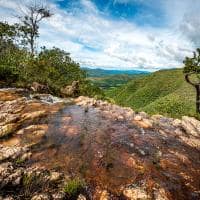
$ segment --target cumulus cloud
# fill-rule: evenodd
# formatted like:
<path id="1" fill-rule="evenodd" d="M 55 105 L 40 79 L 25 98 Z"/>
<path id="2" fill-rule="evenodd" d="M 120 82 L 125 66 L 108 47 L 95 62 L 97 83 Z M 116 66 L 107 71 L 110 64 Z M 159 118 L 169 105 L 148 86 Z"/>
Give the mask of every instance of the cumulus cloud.
<path id="1" fill-rule="evenodd" d="M 200 40 L 198 37 L 200 33 L 200 29 L 199 16 L 194 12 L 200 3 L 194 0 L 196 8 L 188 5 L 189 0 L 177 0 L 176 9 L 177 13 L 170 8 L 174 5 L 172 0 L 161 1 L 160 8 L 165 15 L 169 17 L 167 26 L 153 27 L 155 26 L 141 26 L 131 21 L 120 19 L 113 19 L 98 9 L 96 5 L 91 0 L 84 0 L 76 1 L 71 9 L 62 8 L 57 5 L 57 0 L 45 0 L 54 13 L 52 18 L 42 22 L 40 30 L 40 38 L 38 42 L 38 46 L 45 46 L 50 47 L 57 46 L 71 53 L 72 57 L 83 66 L 110 68 L 127 69 L 136 69 L 155 70 L 163 68 L 182 67 L 182 61 L 186 55 L 190 55 L 194 48 L 200 44 Z M 20 12 L 19 5 L 23 6 L 22 0 L 0 0 L 0 10 L 1 14 L 0 19 L 5 21 L 6 20 L 12 23 L 16 20 L 13 15 Z M 136 0 L 116 0 L 111 3 L 131 3 L 136 2 Z M 152 2 L 152 0 L 137 0 L 137 2 L 146 4 Z M 148 4 L 152 6 L 156 4 Z M 179 8 L 183 10 L 181 12 Z"/>

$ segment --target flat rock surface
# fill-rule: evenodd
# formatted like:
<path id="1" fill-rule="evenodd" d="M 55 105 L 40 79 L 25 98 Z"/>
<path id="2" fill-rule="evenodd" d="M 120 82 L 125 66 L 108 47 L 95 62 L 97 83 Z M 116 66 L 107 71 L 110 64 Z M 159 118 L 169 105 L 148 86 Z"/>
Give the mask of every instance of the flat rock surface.
<path id="1" fill-rule="evenodd" d="M 185 200 L 200 199 L 200 131 L 199 133 L 200 122 L 193 118 L 183 116 L 183 120 L 177 120 L 159 115 L 155 116 L 149 116 L 145 113 L 136 113 L 129 108 L 123 108 L 106 102 L 85 97 L 81 97 L 74 99 L 59 99 L 49 95 L 28 95 L 24 91 L 13 89 L 0 90 L 0 143 L 3 149 L 0 149 L 0 154 L 1 162 L 6 162 L 9 157 L 14 159 L 15 151 L 28 148 L 31 154 L 25 163 L 26 167 L 41 167 L 51 171 L 55 169 L 66 176 L 83 178 L 87 184 L 88 199 L 168 199 L 172 200 L 176 199 Z M 42 195 L 47 199 L 48 194 L 37 194 L 31 199 L 41 199 Z M 50 178 L 57 179 L 59 176 L 56 171 Z M 2 150 L 9 149 L 7 154 Z M 13 152 L 9 148 L 15 148 Z M 5 190 L 2 195 L 7 194 Z M 79 199 L 83 197 L 79 194 Z"/>

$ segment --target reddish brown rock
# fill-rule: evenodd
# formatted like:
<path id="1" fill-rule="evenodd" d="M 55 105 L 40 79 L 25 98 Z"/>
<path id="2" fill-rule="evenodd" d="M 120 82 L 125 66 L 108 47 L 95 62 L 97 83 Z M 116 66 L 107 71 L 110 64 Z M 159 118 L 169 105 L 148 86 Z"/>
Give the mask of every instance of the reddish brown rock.
<path id="1" fill-rule="evenodd" d="M 3 187 L 0 192 L 0 196 L 7 197 L 6 186 L 12 187 L 9 196 L 14 197 L 24 195 L 22 186 L 23 176 L 34 177 L 35 182 L 39 181 L 43 184 L 25 199 L 46 197 L 53 199 L 67 198 L 63 192 L 64 183 L 68 180 L 79 177 L 84 178 L 87 185 L 87 190 L 81 191 L 84 196 L 93 199 L 118 199 L 122 198 L 133 199 L 171 200 L 176 199 L 199 199 L 200 195 L 199 181 L 200 171 L 199 156 L 200 152 L 199 121 L 193 118 L 184 117 L 181 121 L 161 116 L 149 116 L 145 113 L 135 113 L 129 108 L 124 108 L 107 102 L 85 97 L 74 98 L 74 103 L 69 104 L 61 100 L 57 101 L 53 96 L 36 94 L 28 98 L 23 96 L 21 92 L 12 90 L 0 91 L 4 95 L 0 104 L 0 127 L 3 134 L 12 133 L 9 137 L 0 137 L 0 179 Z M 77 194 L 76 198 L 85 198 Z M 28 146 L 29 150 L 24 148 Z"/>

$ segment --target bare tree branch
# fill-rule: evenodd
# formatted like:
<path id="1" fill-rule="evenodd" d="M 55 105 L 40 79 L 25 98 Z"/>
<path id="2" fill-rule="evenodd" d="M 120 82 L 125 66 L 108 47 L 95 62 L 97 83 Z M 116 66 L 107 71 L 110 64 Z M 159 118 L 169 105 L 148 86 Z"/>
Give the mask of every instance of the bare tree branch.
<path id="1" fill-rule="evenodd" d="M 35 51 L 35 45 L 36 39 L 39 35 L 39 24 L 43 19 L 51 17 L 53 15 L 48 8 L 43 5 L 42 3 L 38 4 L 35 2 L 31 4 L 26 6 L 27 12 L 26 12 L 22 10 L 22 12 L 23 16 L 19 17 L 20 20 L 22 24 L 22 26 L 24 26 L 23 30 L 24 32 L 24 37 L 27 42 L 30 46 L 31 54 L 34 55 Z"/>
<path id="2" fill-rule="evenodd" d="M 194 83 L 190 80 L 190 76 L 197 73 L 194 72 L 189 73 L 185 74 L 185 80 L 190 84 L 194 86 L 199 85 L 200 83 L 196 84 L 198 83 Z"/>

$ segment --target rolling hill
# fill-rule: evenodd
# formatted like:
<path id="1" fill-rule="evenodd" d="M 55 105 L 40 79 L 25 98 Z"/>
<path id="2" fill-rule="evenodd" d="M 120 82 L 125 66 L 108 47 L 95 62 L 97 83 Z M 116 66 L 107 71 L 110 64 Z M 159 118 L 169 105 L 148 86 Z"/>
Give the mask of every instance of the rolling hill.
<path id="1" fill-rule="evenodd" d="M 136 77 L 141 76 L 143 75 L 133 75 L 123 74 L 119 74 L 117 75 L 113 75 L 98 77 L 93 77 L 87 78 L 93 83 L 97 86 L 104 90 L 105 90 L 113 88 L 119 87 L 124 84 L 125 84 L 129 81 Z"/>
<path id="2" fill-rule="evenodd" d="M 103 77 L 115 75 L 124 75 L 122 74 L 131 75 L 147 74 L 150 73 L 146 71 L 134 70 L 108 70 L 96 68 L 95 69 L 87 68 L 81 68 L 86 71 L 88 77 Z"/>
<path id="3" fill-rule="evenodd" d="M 181 69 L 174 69 L 172 70 L 164 70 L 158 71 L 148 75 L 136 78 L 130 81 L 126 84 L 118 88 L 112 89 L 106 92 L 107 96 L 113 98 L 116 103 L 123 106 L 127 106 L 132 108 L 137 111 L 144 111 L 150 114 L 162 114 L 166 116 L 172 117 L 179 118 L 184 115 L 195 116 L 195 91 L 192 86 L 187 83 L 184 79 L 183 73 Z"/>
<path id="4" fill-rule="evenodd" d="M 121 86 L 121 85 L 125 84 L 129 81 L 138 76 L 149 74 L 150 73 L 146 71 L 132 70 L 109 70 L 101 69 L 81 68 L 84 69 L 86 71 L 87 77 L 88 80 L 92 81 L 92 83 L 104 90 L 105 90 Z"/>

